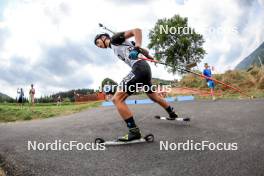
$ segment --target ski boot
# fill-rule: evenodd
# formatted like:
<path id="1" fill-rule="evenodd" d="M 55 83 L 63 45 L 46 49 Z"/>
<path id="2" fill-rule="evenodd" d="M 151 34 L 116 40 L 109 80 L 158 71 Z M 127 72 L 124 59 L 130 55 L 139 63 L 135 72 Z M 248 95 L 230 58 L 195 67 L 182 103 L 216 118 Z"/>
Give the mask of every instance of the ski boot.
<path id="1" fill-rule="evenodd" d="M 137 127 L 136 127 L 129 129 L 129 130 L 128 134 L 125 135 L 121 137 L 118 137 L 118 141 L 126 142 L 139 139 L 141 138 L 141 134 L 139 128 Z"/>

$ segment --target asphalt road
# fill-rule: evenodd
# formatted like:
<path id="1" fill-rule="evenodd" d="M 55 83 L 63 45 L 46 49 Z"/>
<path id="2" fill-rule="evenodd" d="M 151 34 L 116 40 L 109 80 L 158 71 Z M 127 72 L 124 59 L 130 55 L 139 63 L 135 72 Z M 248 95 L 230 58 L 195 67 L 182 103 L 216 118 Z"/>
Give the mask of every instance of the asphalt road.
<path id="1" fill-rule="evenodd" d="M 27 145 L 29 141 L 46 142 L 53 142 L 60 139 L 63 142 L 76 141 L 84 143 L 93 142 L 96 137 L 103 137 L 107 139 L 111 139 L 126 132 L 125 124 L 120 119 L 114 107 L 100 107 L 69 116 L 52 118 L 41 120 L 0 124 L 0 150 L 1 160 L 5 162 L 5 166 L 8 170 L 10 175 L 23 175 L 27 176 L 34 175 L 48 176 L 91 175 L 93 176 L 116 175 L 146 176 L 151 175 L 195 175 L 209 176 L 216 175 L 242 175 L 249 176 L 264 175 L 264 100 L 223 100 L 215 102 L 203 101 L 172 103 L 177 111 L 192 116 L 192 122 L 188 125 L 173 121 L 161 121 L 153 118 L 154 115 L 166 115 L 165 111 L 157 106 L 152 104 L 144 105 L 132 105 L 130 106 L 135 113 L 137 124 L 140 126 L 142 133 L 154 133 L 156 142 L 109 147 L 104 151 L 89 151 L 85 150 L 59 151 L 28 151 Z M 187 140 L 193 140 L 196 144 L 204 141 L 208 141 L 215 144 L 220 143 L 237 143 L 237 150 L 228 150 L 222 151 L 205 149 L 201 151 L 193 150 L 170 150 L 168 151 L 160 150 L 160 141 L 167 141 L 171 144 L 189 141 Z"/>

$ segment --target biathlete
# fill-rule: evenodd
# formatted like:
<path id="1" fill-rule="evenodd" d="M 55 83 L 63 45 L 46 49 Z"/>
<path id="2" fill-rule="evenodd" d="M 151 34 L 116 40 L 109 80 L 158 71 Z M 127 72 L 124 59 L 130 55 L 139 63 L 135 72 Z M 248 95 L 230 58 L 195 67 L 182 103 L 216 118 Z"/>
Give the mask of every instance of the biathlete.
<path id="1" fill-rule="evenodd" d="M 125 102 L 126 99 L 136 91 L 136 85 L 140 84 L 145 87 L 146 86 L 148 87 L 148 91 L 145 92 L 151 100 L 157 103 L 164 108 L 169 115 L 169 120 L 174 120 L 179 117 L 175 112 L 172 106 L 171 106 L 151 88 L 152 84 L 151 82 L 152 76 L 151 69 L 148 63 L 144 60 L 139 59 L 138 55 L 139 55 L 141 50 L 142 37 L 142 33 L 140 29 L 136 28 L 136 29 L 129 30 L 124 32 L 120 32 L 115 34 L 111 37 L 106 33 L 102 33 L 95 36 L 94 42 L 97 47 L 106 49 L 107 48 L 111 48 L 116 56 L 130 66 L 132 69 L 126 77 L 125 76 L 119 85 L 120 87 L 113 96 L 112 100 L 118 111 L 120 115 L 127 125 L 129 132 L 125 135 L 121 137 L 117 137 L 119 141 L 125 141 L 123 142 L 139 139 L 141 138 L 141 134 L 139 128 L 136 124 L 132 113 L 129 109 Z M 135 43 L 127 40 L 132 37 L 136 38 L 135 39 Z M 188 121 L 189 117 L 184 120 Z"/>

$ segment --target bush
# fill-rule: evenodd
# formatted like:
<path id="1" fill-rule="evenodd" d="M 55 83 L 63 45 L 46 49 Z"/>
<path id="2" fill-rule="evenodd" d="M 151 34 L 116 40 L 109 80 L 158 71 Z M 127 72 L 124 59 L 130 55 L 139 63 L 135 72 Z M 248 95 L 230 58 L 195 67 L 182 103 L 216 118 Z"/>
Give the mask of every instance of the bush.
<path id="1" fill-rule="evenodd" d="M 264 89 L 264 75 L 261 75 L 263 76 L 259 79 L 257 88 L 262 89 Z"/>
<path id="2" fill-rule="evenodd" d="M 192 87 L 198 88 L 202 88 L 206 86 L 205 81 L 205 80 L 200 79 L 196 76 L 192 74 L 188 74 L 184 76 L 180 82 L 180 85 L 184 87 L 189 87 L 194 88 Z"/>
<path id="3" fill-rule="evenodd" d="M 67 103 L 71 102 L 70 98 L 68 97 L 67 97 L 63 99 L 63 103 Z"/>
<path id="4" fill-rule="evenodd" d="M 32 120 L 32 116 L 29 114 L 28 114 L 22 119 L 27 120 Z"/>

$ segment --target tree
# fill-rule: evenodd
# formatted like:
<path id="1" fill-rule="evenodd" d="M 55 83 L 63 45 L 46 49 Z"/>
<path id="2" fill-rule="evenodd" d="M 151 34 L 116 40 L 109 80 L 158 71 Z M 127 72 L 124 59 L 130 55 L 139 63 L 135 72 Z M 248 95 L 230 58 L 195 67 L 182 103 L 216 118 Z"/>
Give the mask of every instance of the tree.
<path id="1" fill-rule="evenodd" d="M 106 84 L 107 86 L 111 86 L 110 89 L 112 91 L 109 91 L 113 94 L 117 91 L 117 87 L 116 86 L 118 85 L 117 82 L 116 82 L 113 80 L 109 78 L 105 78 L 102 82 L 101 85 L 101 89 L 104 93 L 106 91 L 105 88 Z"/>
<path id="2" fill-rule="evenodd" d="M 105 78 L 102 82 L 101 84 L 102 88 L 106 85 L 118 85 L 117 82 L 116 82 L 113 80 L 109 78 Z"/>
<path id="3" fill-rule="evenodd" d="M 164 62 L 171 67 L 167 67 L 169 72 L 175 73 L 177 70 L 176 66 L 182 66 L 187 64 L 200 62 L 206 53 L 202 46 L 204 42 L 203 36 L 195 32 L 193 28 L 188 27 L 188 19 L 180 17 L 178 14 L 169 19 L 165 18 L 163 19 L 159 19 L 156 23 L 154 27 L 149 34 L 150 42 L 148 46 L 149 49 L 153 49 L 155 52 L 155 58 L 160 61 Z M 169 29 L 177 29 L 177 32 L 174 31 Z"/>

